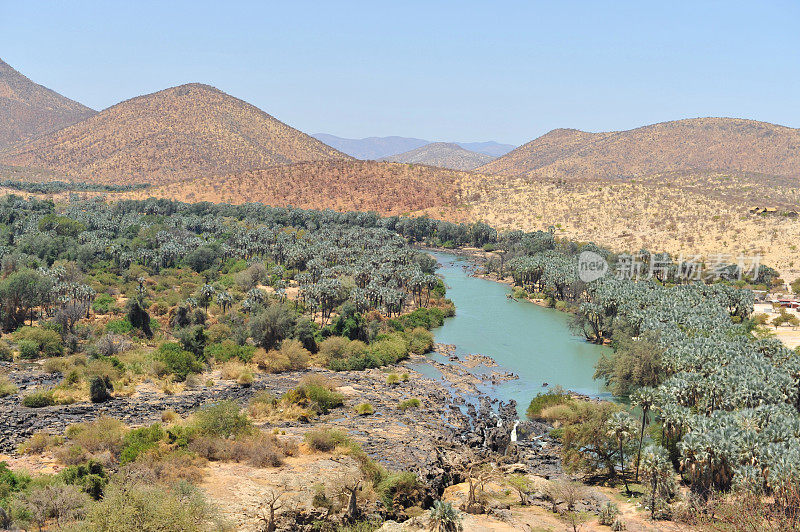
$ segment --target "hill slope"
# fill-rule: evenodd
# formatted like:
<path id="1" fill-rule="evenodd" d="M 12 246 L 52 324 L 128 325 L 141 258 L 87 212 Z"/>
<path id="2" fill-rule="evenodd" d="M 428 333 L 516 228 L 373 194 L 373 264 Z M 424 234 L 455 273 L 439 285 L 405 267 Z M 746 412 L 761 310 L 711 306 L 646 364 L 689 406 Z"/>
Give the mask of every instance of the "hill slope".
<path id="1" fill-rule="evenodd" d="M 230 174 L 225 176 L 183 181 L 125 194 L 129 198 L 161 197 L 193 202 L 202 201 L 236 203 L 259 202 L 276 206 L 292 206 L 304 208 L 332 208 L 338 210 L 376 211 L 384 214 L 391 215 L 456 204 L 460 195 L 459 181 L 469 174 L 445 169 L 384 162 L 350 160 L 346 161 L 321 161 L 279 166 Z"/>
<path id="2" fill-rule="evenodd" d="M 383 158 L 384 161 L 407 163 L 422 164 L 458 170 L 472 170 L 491 161 L 492 157 L 488 155 L 466 150 L 456 144 L 448 143 L 432 143 L 401 154 Z"/>
<path id="3" fill-rule="evenodd" d="M 90 181 L 121 183 L 160 183 L 207 175 L 223 174 L 273 165 L 315 160 L 350 159 L 346 155 L 281 122 L 254 106 L 207 85 L 188 84 L 124 101 L 76 124 L 37 139 L 0 151 L 0 163 L 53 170 L 74 178 Z"/>
<path id="4" fill-rule="evenodd" d="M 800 177 L 800 130 L 752 120 L 724 118 L 698 118 L 655 124 L 627 131 L 596 133 L 560 129 L 552 131 L 479 168 L 482 173 L 527 177 L 535 175 L 547 178 L 568 179 L 639 177 L 661 172 L 722 170 L 746 172 L 757 172 L 773 175 Z"/>
<path id="5" fill-rule="evenodd" d="M 94 110 L 84 106 L 32 81 L 1 60 L 0 61 L 0 149 L 12 144 L 35 136 L 54 131 L 94 115 Z"/>

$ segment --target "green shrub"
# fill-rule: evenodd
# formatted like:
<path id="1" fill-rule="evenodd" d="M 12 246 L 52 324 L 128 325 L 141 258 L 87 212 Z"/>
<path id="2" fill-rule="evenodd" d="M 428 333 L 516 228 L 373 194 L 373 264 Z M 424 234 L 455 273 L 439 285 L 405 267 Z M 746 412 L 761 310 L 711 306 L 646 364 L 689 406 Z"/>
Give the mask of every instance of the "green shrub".
<path id="1" fill-rule="evenodd" d="M 15 473 L 9 469 L 7 463 L 3 461 L 0 464 L 0 502 L 4 502 L 8 500 L 9 496 L 14 493 L 22 491 L 27 488 L 31 481 L 30 477 L 24 474 Z"/>
<path id="2" fill-rule="evenodd" d="M 133 326 L 127 319 L 120 319 L 109 321 L 106 325 L 106 331 L 111 333 L 120 334 L 125 334 L 129 333 L 133 330 Z"/>
<path id="3" fill-rule="evenodd" d="M 355 411 L 357 415 L 370 415 L 375 412 L 374 407 L 369 403 L 362 403 L 355 406 Z"/>
<path id="4" fill-rule="evenodd" d="M 179 344 L 172 342 L 167 342 L 158 347 L 156 354 L 156 358 L 164 363 L 169 373 L 173 374 L 177 381 L 184 381 L 189 373 L 201 373 L 203 370 L 203 364 L 190 352 L 183 350 Z"/>
<path id="5" fill-rule="evenodd" d="M 403 330 L 413 329 L 420 327 L 429 330 L 441 326 L 447 316 L 445 311 L 437 307 L 427 308 L 418 308 L 406 315 L 401 317 L 399 320 Z"/>
<path id="6" fill-rule="evenodd" d="M 36 342 L 32 340 L 21 340 L 17 343 L 20 353 L 20 358 L 25 359 L 35 359 L 39 357 L 39 350 L 38 346 Z"/>
<path id="7" fill-rule="evenodd" d="M 103 496 L 103 491 L 109 480 L 107 472 L 103 468 L 102 464 L 94 460 L 90 460 L 85 464 L 70 466 L 61 471 L 58 476 L 65 484 L 74 485 L 80 488 L 95 500 L 99 500 Z"/>
<path id="8" fill-rule="evenodd" d="M 112 398 L 109 390 L 113 389 L 109 377 L 107 376 L 102 377 L 98 376 L 93 376 L 90 382 L 90 400 L 94 403 L 102 403 Z"/>
<path id="9" fill-rule="evenodd" d="M 411 398 L 399 402 L 398 407 L 401 411 L 405 412 L 407 410 L 411 408 L 416 408 L 420 407 L 421 403 L 418 398 Z"/>
<path id="10" fill-rule="evenodd" d="M 24 396 L 22 399 L 22 405 L 31 408 L 39 408 L 56 405 L 52 390 L 41 390 L 43 391 L 34 392 Z"/>
<path id="11" fill-rule="evenodd" d="M 14 340 L 17 342 L 20 349 L 20 357 L 28 359 L 33 359 L 41 357 L 50 357 L 61 356 L 63 353 L 63 345 L 61 337 L 56 331 L 39 327 L 30 327 L 26 326 L 21 328 L 14 333 Z"/>
<path id="12" fill-rule="evenodd" d="M 334 391 L 333 385 L 323 379 L 313 378 L 305 378 L 299 385 L 285 394 L 284 398 L 287 402 L 309 407 L 318 413 L 326 414 L 332 409 L 343 405 L 344 397 L 341 393 Z"/>
<path id="13" fill-rule="evenodd" d="M 12 361 L 13 357 L 13 352 L 10 346 L 4 341 L 0 339 L 0 361 Z"/>
<path id="14" fill-rule="evenodd" d="M 311 449 L 321 452 L 328 452 L 332 450 L 338 445 L 342 445 L 349 441 L 349 437 L 344 433 L 336 429 L 319 429 L 306 432 L 304 439 Z"/>
<path id="15" fill-rule="evenodd" d="M 393 373 L 392 373 L 387 376 L 386 381 L 387 385 L 395 385 L 399 384 L 400 380 L 400 378 L 397 374 Z"/>
<path id="16" fill-rule="evenodd" d="M 5 375 L 0 375 L 0 397 L 5 397 L 11 395 L 16 394 L 18 390 L 17 386 Z"/>
<path id="17" fill-rule="evenodd" d="M 95 313 L 102 314 L 107 314 L 114 307 L 115 303 L 115 299 L 110 295 L 106 293 L 98 294 L 92 303 L 92 309 Z"/>
<path id="18" fill-rule="evenodd" d="M 421 327 L 415 327 L 409 334 L 409 349 L 412 353 L 419 354 L 424 354 L 429 352 L 433 349 L 434 343 L 433 333 Z"/>
<path id="19" fill-rule="evenodd" d="M 385 507 L 391 514 L 396 515 L 404 509 L 417 504 L 422 494 L 418 480 L 417 475 L 411 472 L 395 472 L 388 475 L 377 485 L 377 491 Z"/>
<path id="20" fill-rule="evenodd" d="M 231 340 L 224 340 L 224 341 L 206 346 L 205 351 L 206 358 L 212 358 L 219 363 L 223 363 L 235 358 L 247 363 L 251 361 L 256 348 L 253 346 L 247 345 L 241 346 Z"/>
<path id="21" fill-rule="evenodd" d="M 215 521 L 215 515 L 211 507 L 207 504 L 199 491 L 184 482 L 170 489 L 158 484 L 129 482 L 122 483 L 111 483 L 106 489 L 102 500 L 90 507 L 85 520 L 85 529 L 109 532 L 126 532 L 131 530 L 134 522 L 137 530 L 146 531 L 162 530 L 167 531 L 187 531 L 198 532 L 209 528 L 208 523 Z"/>
<path id="22" fill-rule="evenodd" d="M 220 402 L 207 406 L 196 412 L 194 417 L 193 426 L 200 434 L 227 438 L 233 435 L 244 434 L 248 433 L 252 431 L 252 425 L 246 413 L 242 412 L 238 404 L 232 401 L 220 401 Z"/>
<path id="23" fill-rule="evenodd" d="M 123 465 L 136 460 L 144 452 L 155 447 L 161 441 L 166 439 L 167 434 L 159 423 L 147 427 L 143 427 L 132 430 L 125 434 L 123 441 L 123 446 L 120 455 L 120 464 Z"/>
<path id="24" fill-rule="evenodd" d="M 569 395 L 560 390 L 554 390 L 544 393 L 538 393 L 531 401 L 526 411 L 526 416 L 531 420 L 542 420 L 540 416 L 543 410 L 549 407 L 567 403 L 570 399 Z"/>

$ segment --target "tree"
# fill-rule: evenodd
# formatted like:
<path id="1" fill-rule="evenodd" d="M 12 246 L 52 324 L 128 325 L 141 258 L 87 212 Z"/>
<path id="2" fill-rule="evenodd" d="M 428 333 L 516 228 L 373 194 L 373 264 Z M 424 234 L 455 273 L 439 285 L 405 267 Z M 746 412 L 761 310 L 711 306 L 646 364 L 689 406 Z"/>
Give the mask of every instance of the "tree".
<path id="1" fill-rule="evenodd" d="M 264 528 L 265 532 L 276 532 L 275 514 L 276 510 L 282 508 L 282 504 L 277 503 L 284 494 L 284 492 L 278 492 L 271 489 L 269 493 L 265 498 L 260 507 L 261 515 L 260 519 L 264 524 Z"/>
<path id="2" fill-rule="evenodd" d="M 528 495 L 533 491 L 534 485 L 530 479 L 524 475 L 518 474 L 512 475 L 505 478 L 505 482 L 508 486 L 516 491 L 520 499 L 520 504 L 524 506 L 528 504 Z"/>
<path id="3" fill-rule="evenodd" d="M 212 298 L 216 292 L 213 286 L 209 284 L 204 284 L 200 289 L 198 299 L 199 303 L 203 308 L 206 312 L 208 309 L 208 307 L 211 302 Z"/>
<path id="4" fill-rule="evenodd" d="M 184 349 L 192 353 L 199 359 L 203 359 L 206 345 L 207 343 L 207 337 L 203 325 L 196 325 L 194 326 L 180 331 L 179 338 Z"/>
<path id="5" fill-rule="evenodd" d="M 251 335 L 255 343 L 267 350 L 274 349 L 278 343 L 290 335 L 294 327 L 296 318 L 293 309 L 282 303 L 276 303 L 250 318 L 250 329 Z"/>
<path id="6" fill-rule="evenodd" d="M 579 515 L 576 511 L 577 503 L 586 496 L 586 488 L 581 484 L 576 482 L 564 481 L 550 481 L 547 486 L 546 493 L 553 505 L 554 513 L 558 510 L 556 504 L 559 500 L 563 502 L 564 508 L 563 512 L 569 520 L 574 532 L 577 532 L 579 520 Z"/>
<path id="7" fill-rule="evenodd" d="M 666 504 L 674 495 L 676 489 L 672 464 L 663 448 L 652 445 L 646 448 L 643 455 L 642 468 L 643 480 L 647 486 L 646 500 L 651 514 L 651 520 L 655 520 L 657 515 L 662 512 Z"/>
<path id="8" fill-rule="evenodd" d="M 109 391 L 114 389 L 108 376 L 101 377 L 99 376 L 93 376 L 90 382 L 90 400 L 94 403 L 100 403 L 111 399 L 111 395 Z"/>
<path id="9" fill-rule="evenodd" d="M 638 340 L 627 338 L 619 340 L 616 350 L 610 355 L 603 355 L 597 364 L 594 377 L 603 379 L 614 395 L 623 397 L 631 394 L 636 388 L 644 386 L 655 387 L 661 384 L 665 376 L 665 371 L 662 360 L 663 349 L 653 341 L 639 336 Z"/>
<path id="10" fill-rule="evenodd" d="M 214 249 L 209 246 L 200 246 L 186 257 L 186 264 L 195 271 L 199 273 L 211 268 L 215 263 L 217 259 L 217 255 Z"/>
<path id="11" fill-rule="evenodd" d="M 226 291 L 222 291 L 217 293 L 216 297 L 218 305 L 222 308 L 223 315 L 231 307 L 233 303 L 233 297 Z"/>
<path id="12" fill-rule="evenodd" d="M 145 309 L 143 303 L 140 298 L 135 298 L 128 301 L 127 308 L 127 316 L 128 320 L 134 328 L 140 329 L 144 333 L 147 338 L 152 338 L 153 334 L 150 325 L 150 317 L 148 313 Z"/>
<path id="13" fill-rule="evenodd" d="M 608 476 L 614 478 L 617 474 L 618 446 L 614 438 L 609 435 L 610 419 L 613 414 L 620 411 L 621 406 L 608 402 L 595 403 L 586 401 L 574 401 L 542 412 L 542 417 L 550 421 L 559 421 L 562 425 L 562 452 L 565 468 L 569 471 L 582 470 L 591 473 L 595 473 L 602 468 L 606 469 Z"/>
<path id="14" fill-rule="evenodd" d="M 635 481 L 639 480 L 639 469 L 645 428 L 649 421 L 648 415 L 656 400 L 656 394 L 652 388 L 639 388 L 631 396 L 631 402 L 632 406 L 640 408 L 642 412 L 642 416 L 640 426 L 640 431 L 637 454 L 635 469 Z"/>
<path id="15" fill-rule="evenodd" d="M 12 331 L 24 324 L 25 319 L 30 317 L 31 325 L 34 317 L 33 309 L 38 306 L 44 305 L 48 300 L 52 286 L 52 282 L 50 278 L 38 272 L 31 270 L 21 270 L 11 274 L 0 283 L 0 303 L 2 303 L 2 314 L 3 330 Z"/>
<path id="16" fill-rule="evenodd" d="M 619 459 L 621 475 L 627 494 L 630 495 L 631 493 L 625 472 L 625 457 L 624 450 L 636 433 L 636 424 L 634 419 L 626 412 L 616 412 L 610 418 L 608 422 L 608 435 L 616 441 L 619 453 Z"/>

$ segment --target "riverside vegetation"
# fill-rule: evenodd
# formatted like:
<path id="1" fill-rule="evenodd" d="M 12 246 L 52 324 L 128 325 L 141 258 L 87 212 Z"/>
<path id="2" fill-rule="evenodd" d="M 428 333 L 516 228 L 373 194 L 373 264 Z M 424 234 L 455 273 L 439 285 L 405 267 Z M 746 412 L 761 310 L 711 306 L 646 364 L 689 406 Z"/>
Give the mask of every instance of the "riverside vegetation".
<path id="1" fill-rule="evenodd" d="M 800 366 L 797 355 L 770 338 L 756 338 L 749 286 L 773 284 L 776 272 L 763 267 L 758 278 L 738 282 L 734 265 L 719 283 L 682 284 L 680 264 L 672 264 L 659 279 L 640 282 L 604 279 L 585 284 L 576 277 L 576 254 L 595 250 L 614 265 L 617 257 L 598 246 L 556 239 L 551 231 L 498 233 L 485 223 L 455 224 L 435 220 L 246 205 L 185 204 L 166 200 L 55 203 L 7 196 L 0 205 L 2 359 L 6 368 L 35 364 L 49 376 L 34 386 L 15 381 L 16 369 L 0 383 L 5 408 L 52 408 L 81 401 L 99 406 L 138 393 L 141 385 L 155 386 L 168 395 L 214 385 L 211 373 L 249 390 L 259 375 L 291 372 L 304 375 L 280 396 L 255 391 L 247 404 L 220 400 L 184 415 L 165 411 L 160 422 L 136 426 L 108 416 L 73 423 L 62 433 L 38 432 L 17 447 L 17 453 L 34 456 L 49 454 L 64 467 L 58 474 L 31 476 L 5 467 L 0 473 L 0 516 L 5 526 L 73 526 L 88 530 L 125 530 L 133 518 L 145 529 L 197 530 L 226 528 L 226 523 L 196 488 L 206 462 L 240 462 L 256 467 L 273 467 L 298 454 L 298 443 L 254 426 L 253 421 L 303 423 L 344 407 L 342 386 L 308 368 L 352 373 L 393 365 L 412 354 L 423 354 L 433 349 L 431 330 L 454 312 L 432 258 L 408 244 L 497 249 L 486 270 L 516 279 L 518 290 L 574 313 L 574 327 L 593 342 L 611 342 L 615 353 L 600 362 L 596 374 L 639 409 L 631 414 L 619 404 L 579 400 L 560 390 L 533 399 L 527 416 L 552 423 L 566 469 L 587 474 L 586 481 L 622 482 L 627 493 L 639 495 L 651 518 L 671 518 L 715 526 L 731 521 L 744 507 L 751 526 L 796 527 L 800 470 Z M 307 431 L 302 446 L 318 453 L 339 449 L 357 468 L 333 483 L 315 488 L 315 507 L 324 510 L 309 522 L 280 523 L 280 492 L 266 501 L 261 516 L 265 530 L 281 526 L 326 529 L 349 526 L 374 529 L 382 518 L 407 518 L 426 507 L 431 527 L 457 531 L 461 517 L 413 472 L 387 470 L 345 433 L 322 429 Z M 443 476 L 470 484 L 464 511 L 479 512 L 486 508 L 484 485 L 497 478 L 497 465 L 516 453 L 509 441 L 515 408 L 500 409 L 505 428 L 493 427 L 482 404 L 483 421 L 464 437 L 483 450 L 465 455 L 463 468 Z M 580 489 L 571 484 L 552 484 L 540 496 L 577 527 Z M 530 479 L 509 474 L 503 477 L 524 506 L 535 496 Z M 424 406 L 418 397 L 405 397 L 396 407 L 403 416 Z M 357 400 L 353 415 L 373 419 L 376 406 Z M 401 387 L 410 377 L 391 372 L 383 380 L 388 388 Z M 600 519 L 622 527 L 612 506 L 597 511 Z"/>

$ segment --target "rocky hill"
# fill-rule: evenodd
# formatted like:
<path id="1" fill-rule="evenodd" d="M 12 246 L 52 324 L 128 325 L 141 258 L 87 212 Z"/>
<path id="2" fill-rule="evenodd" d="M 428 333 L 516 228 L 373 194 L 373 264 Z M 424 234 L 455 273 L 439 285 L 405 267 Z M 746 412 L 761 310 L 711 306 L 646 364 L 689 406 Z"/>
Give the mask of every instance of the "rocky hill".
<path id="1" fill-rule="evenodd" d="M 283 123 L 254 106 L 207 85 L 188 84 L 127 100 L 73 125 L 31 141 L 15 145 L 0 152 L 0 163 L 56 171 L 75 179 L 119 184 L 140 183 L 162 183 L 200 176 L 219 175 L 275 165 L 322 160 L 346 160 L 350 157 Z"/>
<path id="2" fill-rule="evenodd" d="M 0 59 L 0 149 L 20 141 L 57 130 L 94 115 L 95 111 L 32 81 Z"/>
<path id="3" fill-rule="evenodd" d="M 754 172 L 770 175 L 800 177 L 800 130 L 758 121 L 728 118 L 696 118 L 655 124 L 627 131 L 591 133 L 576 130 L 556 129 L 479 168 L 479 172 L 524 177 L 537 176 L 556 179 L 629 178 L 674 171 L 721 171 Z"/>
<path id="4" fill-rule="evenodd" d="M 472 170 L 487 163 L 494 158 L 488 155 L 467 150 L 453 143 L 432 143 L 410 151 L 381 159 L 386 161 L 395 162 L 421 164 L 459 170 Z"/>

